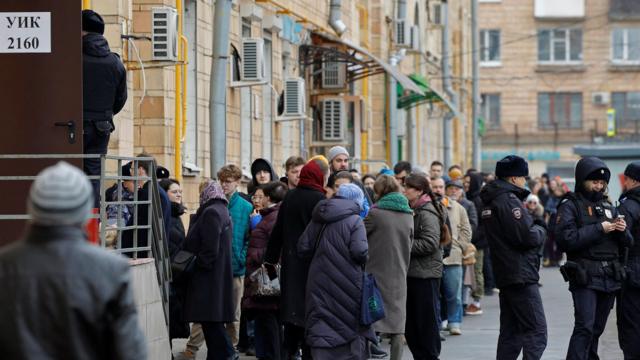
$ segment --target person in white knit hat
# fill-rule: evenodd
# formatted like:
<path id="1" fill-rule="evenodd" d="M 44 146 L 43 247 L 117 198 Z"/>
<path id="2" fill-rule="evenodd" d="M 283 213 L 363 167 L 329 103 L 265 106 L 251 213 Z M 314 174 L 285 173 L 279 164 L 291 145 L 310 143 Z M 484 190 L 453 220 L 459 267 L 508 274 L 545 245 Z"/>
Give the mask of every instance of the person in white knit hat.
<path id="1" fill-rule="evenodd" d="M 147 359 L 146 341 L 138 322 L 131 281 L 130 266 L 124 258 L 89 244 L 83 228 L 90 216 L 93 205 L 93 190 L 90 182 L 81 170 L 64 161 L 41 171 L 31 186 L 27 203 L 28 212 L 31 218 L 24 239 L 0 250 L 0 281 L 3 285 L 3 293 L 0 297 L 0 317 L 4 323 L 0 330 L 0 346 L 3 358 L 11 359 L 28 358 L 69 359 Z"/>
<path id="2" fill-rule="evenodd" d="M 342 170 L 348 170 L 349 160 L 350 155 L 348 151 L 344 147 L 340 146 L 333 146 L 329 151 L 327 155 L 327 159 L 329 160 L 330 168 L 332 174 Z"/>

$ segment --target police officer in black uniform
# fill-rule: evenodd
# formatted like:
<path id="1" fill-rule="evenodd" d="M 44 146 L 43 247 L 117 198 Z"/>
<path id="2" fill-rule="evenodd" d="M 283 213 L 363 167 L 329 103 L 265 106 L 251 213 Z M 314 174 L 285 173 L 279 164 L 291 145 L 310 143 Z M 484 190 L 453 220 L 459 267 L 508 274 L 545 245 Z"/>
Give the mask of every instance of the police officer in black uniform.
<path id="1" fill-rule="evenodd" d="M 547 339 L 547 330 L 543 307 L 538 287 L 540 262 L 538 250 L 545 240 L 546 232 L 544 223 L 533 219 L 522 205 L 530 192 L 524 188 L 528 174 L 528 163 L 522 158 L 514 155 L 510 155 L 497 162 L 495 171 L 497 179 L 484 187 L 480 195 L 483 205 L 481 213 L 481 223 L 490 248 L 491 259 L 496 282 L 500 292 L 500 332 L 497 349 L 497 360 L 516 360 L 521 351 L 525 360 L 540 359 L 546 347 Z"/>
<path id="2" fill-rule="evenodd" d="M 624 191 L 620 199 L 621 204 L 619 208 L 620 214 L 624 215 L 627 226 L 633 238 L 634 242 L 631 247 L 624 249 L 623 262 L 626 266 L 626 279 L 619 294 L 617 302 L 617 319 L 619 343 L 623 351 L 625 360 L 640 359 L 640 160 L 627 165 L 624 174 L 623 187 Z"/>
<path id="3" fill-rule="evenodd" d="M 599 338 L 604 330 L 610 310 L 613 306 L 616 292 L 621 288 L 624 272 L 619 258 L 623 247 L 628 245 L 631 239 L 626 229 L 626 221 L 618 216 L 617 212 L 606 196 L 606 190 L 610 177 L 610 171 L 601 159 L 594 157 L 585 157 L 577 163 L 575 171 L 575 192 L 566 194 L 558 207 L 555 231 L 558 247 L 567 254 L 567 263 L 560 268 L 573 296 L 575 323 L 568 350 L 567 359 L 598 359 L 597 350 Z"/>
<path id="4" fill-rule="evenodd" d="M 115 128 L 112 117 L 122 109 L 127 99 L 127 92 L 126 71 L 122 62 L 117 54 L 111 52 L 107 41 L 103 35 L 105 26 L 102 17 L 98 14 L 91 10 L 82 10 L 83 70 L 83 154 L 106 154 L 111 133 Z M 85 159 L 83 163 L 84 170 L 87 175 L 100 175 L 100 159 Z M 98 187 L 100 181 L 92 180 L 97 205 L 99 204 Z"/>

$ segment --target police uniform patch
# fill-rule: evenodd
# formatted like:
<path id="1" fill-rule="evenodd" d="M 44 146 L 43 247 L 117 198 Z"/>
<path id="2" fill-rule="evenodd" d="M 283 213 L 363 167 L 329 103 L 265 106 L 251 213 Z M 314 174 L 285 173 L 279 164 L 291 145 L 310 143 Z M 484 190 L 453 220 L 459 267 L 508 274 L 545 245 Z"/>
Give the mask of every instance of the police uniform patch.
<path id="1" fill-rule="evenodd" d="M 604 211 L 607 218 L 611 219 L 613 218 L 612 213 L 610 209 L 605 209 Z"/>
<path id="2" fill-rule="evenodd" d="M 484 218 L 490 218 L 492 214 L 492 213 L 491 209 L 484 209 L 481 213 L 481 217 Z"/>
<path id="3" fill-rule="evenodd" d="M 522 212 L 521 208 L 513 208 L 512 211 L 512 213 L 514 217 L 516 220 L 520 220 L 522 217 Z"/>

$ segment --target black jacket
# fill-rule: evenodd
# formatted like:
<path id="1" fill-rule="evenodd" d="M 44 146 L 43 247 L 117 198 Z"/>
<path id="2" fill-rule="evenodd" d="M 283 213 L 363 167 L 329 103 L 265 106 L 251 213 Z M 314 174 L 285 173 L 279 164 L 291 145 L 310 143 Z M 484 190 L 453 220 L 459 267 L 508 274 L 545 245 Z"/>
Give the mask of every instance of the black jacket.
<path id="1" fill-rule="evenodd" d="M 626 192 L 621 197 L 621 205 L 619 208 L 619 212 L 625 216 L 625 220 L 628 228 L 633 237 L 633 245 L 627 250 L 629 254 L 626 266 L 627 270 L 627 284 L 635 287 L 640 288 L 640 188 L 636 188 Z"/>
<path id="2" fill-rule="evenodd" d="M 130 267 L 126 260 L 88 243 L 82 229 L 78 227 L 54 227 L 30 226 L 25 241 L 3 248 L 0 254 L 0 282 L 3 288 L 0 298 L 0 318 L 2 322 L 0 329 L 0 347 L 3 359 L 146 359 L 146 340 L 139 326 L 133 294 Z"/>
<path id="3" fill-rule="evenodd" d="M 538 250 L 544 241 L 546 232 L 544 228 L 534 224 L 532 218 L 523 206 L 524 199 L 529 195 L 529 191 L 518 187 L 502 180 L 498 179 L 484 186 L 480 195 L 484 205 L 481 212 L 482 226 L 490 247 L 492 264 L 497 285 L 500 289 L 512 285 L 533 284 L 539 281 L 538 271 L 540 263 Z"/>
<path id="4" fill-rule="evenodd" d="M 470 173 L 470 185 L 469 190 L 466 194 L 467 199 L 471 201 L 475 206 L 477 221 L 476 229 L 473 232 L 471 241 L 477 249 L 484 249 L 488 247 L 488 243 L 483 230 L 481 212 L 484 205 L 480 197 L 483 181 L 482 173 Z"/>
<path id="5" fill-rule="evenodd" d="M 91 33 L 83 36 L 83 100 L 84 120 L 109 120 L 122 109 L 127 99 L 127 93 L 126 70 L 118 55 L 111 52 L 105 37 L 96 33 Z M 104 113 L 104 117 L 99 116 Z"/>
<path id="6" fill-rule="evenodd" d="M 99 120 L 109 120 L 121 110 L 127 100 L 127 72 L 118 55 L 111 52 L 106 39 L 102 35 L 91 33 L 82 37 L 82 93 L 84 116 L 84 121 Z"/>
<path id="7" fill-rule="evenodd" d="M 264 262 L 275 263 L 281 262 L 282 267 L 280 276 L 281 290 L 281 299 L 280 309 L 283 321 L 288 322 L 301 327 L 305 326 L 305 291 L 310 261 L 309 259 L 301 259 L 297 254 L 297 244 L 307 225 L 311 222 L 313 209 L 325 196 L 322 192 L 302 186 L 298 187 L 289 191 L 281 204 L 277 219 L 271 234 L 264 257 Z"/>
<path id="8" fill-rule="evenodd" d="M 169 253 L 172 260 L 177 253 L 177 252 L 182 249 L 186 235 L 184 226 L 180 217 L 185 213 L 185 207 L 181 204 L 171 202 L 171 227 L 169 233 L 168 241 L 168 245 Z"/>

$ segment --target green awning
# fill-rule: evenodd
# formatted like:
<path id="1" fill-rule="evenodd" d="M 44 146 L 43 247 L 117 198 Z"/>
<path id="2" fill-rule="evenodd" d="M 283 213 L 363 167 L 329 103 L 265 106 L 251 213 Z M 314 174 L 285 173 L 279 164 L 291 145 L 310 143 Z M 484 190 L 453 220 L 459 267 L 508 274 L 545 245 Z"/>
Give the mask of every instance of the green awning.
<path id="1" fill-rule="evenodd" d="M 437 102 L 442 101 L 442 98 L 434 91 L 429 87 L 427 79 L 420 75 L 416 74 L 412 74 L 408 76 L 424 93 L 423 95 L 408 91 L 406 93 L 403 87 L 399 82 L 397 85 L 397 95 L 398 97 L 397 108 L 404 109 L 412 107 L 424 103 Z"/>

